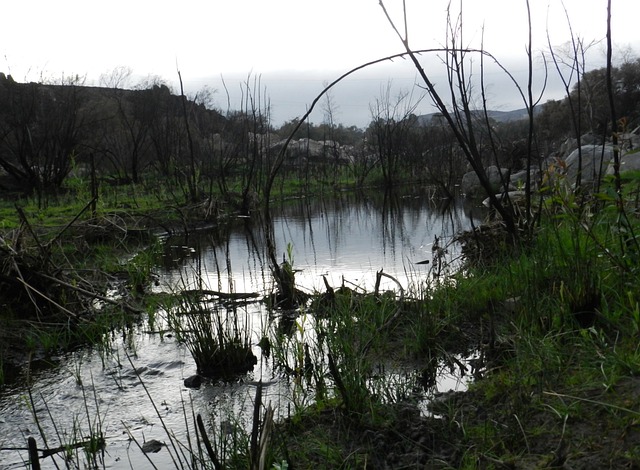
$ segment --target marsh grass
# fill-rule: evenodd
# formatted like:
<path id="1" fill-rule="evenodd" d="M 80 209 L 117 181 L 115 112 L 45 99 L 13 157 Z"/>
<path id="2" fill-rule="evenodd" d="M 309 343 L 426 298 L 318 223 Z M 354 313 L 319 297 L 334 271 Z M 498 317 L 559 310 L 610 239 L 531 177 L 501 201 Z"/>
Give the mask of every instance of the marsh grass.
<path id="1" fill-rule="evenodd" d="M 363 448 L 350 454 L 349 443 L 327 437 L 327 414 L 333 415 L 336 434 L 353 432 L 352 426 L 375 428 L 376 423 L 401 419 L 384 404 L 412 400 L 412 382 L 386 367 L 393 359 L 412 360 L 423 379 L 433 378 L 430 372 L 447 365 L 452 354 L 477 349 L 481 369 L 465 394 L 455 394 L 428 405 L 445 427 L 444 440 L 448 440 L 457 456 L 449 462 L 458 468 L 497 467 L 526 463 L 535 466 L 561 465 L 568 459 L 579 465 L 629 464 L 638 455 L 615 436 L 637 425 L 639 358 L 640 307 L 638 266 L 638 209 L 637 178 L 626 177 L 622 191 L 627 216 L 622 216 L 617 198 L 606 196 L 610 182 L 604 181 L 600 194 L 573 195 L 567 192 L 546 200 L 540 223 L 532 235 L 513 246 L 491 251 L 491 262 L 465 266 L 432 284 L 418 277 L 409 289 L 411 300 L 336 289 L 317 297 L 308 310 L 314 320 L 295 323 L 306 332 L 288 340 L 292 368 L 304 370 L 304 352 L 310 352 L 311 362 L 325 379 L 326 398 L 301 409 L 282 426 L 284 453 L 291 462 L 333 462 L 346 468 L 368 452 Z M 379 329 L 400 310 L 397 327 Z M 608 455 L 601 455 L 602 434 L 611 444 Z M 466 363 L 460 366 L 470 373 Z"/>
<path id="2" fill-rule="evenodd" d="M 84 402 L 84 415 L 80 414 L 73 416 L 70 429 L 63 428 L 60 424 L 56 422 L 44 397 L 40 397 L 40 404 L 29 387 L 27 399 L 34 423 L 38 430 L 43 447 L 37 449 L 37 443 L 33 437 L 29 438 L 30 462 L 31 468 L 40 468 L 39 464 L 41 460 L 50 458 L 56 468 L 82 468 L 93 469 L 104 468 L 104 452 L 106 443 L 103 428 L 103 418 L 101 414 L 100 401 L 95 392 L 95 386 L 93 382 L 88 387 L 94 391 L 93 396 L 88 396 L 86 386 L 79 380 L 76 385 L 81 389 Z M 48 428 L 53 429 L 53 435 L 47 435 L 44 430 L 45 419 L 50 421 Z M 59 445 L 51 445 L 54 437 Z"/>
<path id="3" fill-rule="evenodd" d="M 614 437 L 616 429 L 626 429 L 636 419 L 638 360 L 638 267 L 633 261 L 638 255 L 635 235 L 639 227 L 637 216 L 622 216 L 618 200 L 597 194 L 580 198 L 571 193 L 548 199 L 540 227 L 534 239 L 489 268 L 469 269 L 458 280 L 452 292 L 438 291 L 432 297 L 433 308 L 462 312 L 461 319 L 490 319 L 493 326 L 492 342 L 487 344 L 489 370 L 482 379 L 471 384 L 468 398 L 443 410 L 445 418 L 458 423 L 466 453 L 459 465 L 471 469 L 476 461 L 504 465 L 525 461 L 537 465 L 547 465 L 571 460 L 574 465 L 626 464 L 633 458 Z M 603 435 L 612 441 L 608 456 L 593 456 Z M 636 194 L 623 188 L 625 208 L 631 214 L 636 206 Z M 468 402 L 482 408 L 484 417 L 468 413 Z M 605 180 L 602 191 L 608 191 Z"/>
<path id="4" fill-rule="evenodd" d="M 227 308 L 215 302 L 206 302 L 201 299 L 194 298 L 192 293 L 184 296 L 178 304 L 166 309 L 168 316 L 168 324 L 175 333 L 178 340 L 186 345 L 196 362 L 198 374 L 214 379 L 232 380 L 239 375 L 253 369 L 257 362 L 257 358 L 252 351 L 251 323 L 248 312 L 237 307 Z"/>

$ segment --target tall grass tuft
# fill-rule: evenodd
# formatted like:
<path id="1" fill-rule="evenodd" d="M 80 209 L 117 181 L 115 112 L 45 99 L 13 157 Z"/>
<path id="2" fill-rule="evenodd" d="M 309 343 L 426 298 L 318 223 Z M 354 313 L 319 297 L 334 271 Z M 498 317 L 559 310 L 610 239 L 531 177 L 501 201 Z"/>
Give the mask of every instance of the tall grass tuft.
<path id="1" fill-rule="evenodd" d="M 231 380 L 238 375 L 252 370 L 257 363 L 257 358 L 252 352 L 250 335 L 251 331 L 248 313 L 242 314 L 237 306 L 227 308 L 215 303 L 208 303 L 200 299 L 194 298 L 193 294 L 184 294 L 177 306 L 167 309 L 169 325 L 175 332 L 178 340 L 184 343 L 192 355 L 196 363 L 198 374 L 216 380 Z"/>

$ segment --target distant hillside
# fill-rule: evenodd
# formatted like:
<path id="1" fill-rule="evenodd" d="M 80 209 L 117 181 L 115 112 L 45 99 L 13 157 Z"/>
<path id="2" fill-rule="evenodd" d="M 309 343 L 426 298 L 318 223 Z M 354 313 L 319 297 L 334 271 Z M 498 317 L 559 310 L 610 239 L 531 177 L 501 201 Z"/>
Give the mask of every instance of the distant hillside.
<path id="1" fill-rule="evenodd" d="M 497 122 L 502 123 L 513 122 L 526 119 L 528 115 L 526 108 L 509 111 L 500 111 L 488 110 L 487 113 L 489 117 Z M 418 116 L 418 119 L 421 124 L 429 124 L 433 119 L 435 117 L 441 116 L 441 113 L 432 113 Z M 535 107 L 535 114 L 537 114 L 541 111 L 542 107 Z M 479 110 L 475 112 L 480 116 L 483 112 Z"/>

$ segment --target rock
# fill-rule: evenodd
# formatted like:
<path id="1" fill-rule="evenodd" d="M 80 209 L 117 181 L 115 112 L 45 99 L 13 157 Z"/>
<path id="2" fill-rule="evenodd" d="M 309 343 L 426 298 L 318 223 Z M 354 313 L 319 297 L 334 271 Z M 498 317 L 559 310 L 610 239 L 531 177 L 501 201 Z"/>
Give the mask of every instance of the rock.
<path id="1" fill-rule="evenodd" d="M 604 137 L 601 135 L 596 134 L 592 132 L 588 132 L 584 134 L 583 134 L 580 139 L 580 144 L 583 145 L 603 145 L 604 141 Z"/>
<path id="2" fill-rule="evenodd" d="M 630 150 L 634 149 L 638 149 L 640 146 L 640 125 L 633 130 L 629 132 L 623 132 L 618 135 L 618 142 L 621 148 Z"/>
<path id="3" fill-rule="evenodd" d="M 527 170 L 523 170 L 518 172 L 511 175 L 509 179 L 509 190 L 520 190 L 526 187 L 527 177 Z M 539 181 L 538 181 L 540 172 L 541 171 L 537 168 L 532 167 L 530 173 L 530 180 L 532 187 L 536 187 Z"/>
<path id="4" fill-rule="evenodd" d="M 626 171 L 640 171 L 640 152 L 636 151 L 623 154 L 620 158 L 620 173 L 624 173 Z M 606 174 L 610 175 L 614 174 L 614 166 L 612 161 L 607 168 Z"/>
<path id="5" fill-rule="evenodd" d="M 609 145 L 584 145 L 579 149 L 575 149 L 564 161 L 566 169 L 565 174 L 566 183 L 571 187 L 575 187 L 579 170 L 579 158 L 581 153 L 582 163 L 582 167 L 580 180 L 581 184 L 597 181 L 604 174 L 613 158 L 613 147 Z"/>
<path id="6" fill-rule="evenodd" d="M 474 198 L 488 196 L 485 190 L 482 186 L 478 177 L 474 171 L 465 174 L 462 179 L 461 186 L 461 190 L 467 197 Z M 491 188 L 495 193 L 502 192 L 504 188 L 503 179 L 508 182 L 509 174 L 509 170 L 504 168 L 499 168 L 496 166 L 490 166 L 485 169 Z"/>
<path id="7" fill-rule="evenodd" d="M 570 137 L 565 140 L 560 147 L 559 151 L 557 156 L 560 158 L 563 158 L 569 155 L 573 150 L 577 148 L 577 140 L 576 138 L 572 138 Z"/>
<path id="8" fill-rule="evenodd" d="M 184 380 L 184 386 L 188 388 L 196 388 L 196 389 L 200 387 L 202 383 L 202 378 L 201 376 L 196 374 L 185 379 Z"/>
<path id="9" fill-rule="evenodd" d="M 160 451 L 163 446 L 165 446 L 165 444 L 161 442 L 154 439 L 153 439 L 143 443 L 142 447 L 142 451 L 146 454 L 147 453 L 156 453 Z"/>
<path id="10" fill-rule="evenodd" d="M 520 190 L 515 191 L 511 191 L 497 195 L 497 199 L 501 202 L 508 198 L 512 204 L 518 204 L 526 200 L 526 191 Z M 489 197 L 483 200 L 482 204 L 487 207 L 491 207 L 491 201 Z"/>

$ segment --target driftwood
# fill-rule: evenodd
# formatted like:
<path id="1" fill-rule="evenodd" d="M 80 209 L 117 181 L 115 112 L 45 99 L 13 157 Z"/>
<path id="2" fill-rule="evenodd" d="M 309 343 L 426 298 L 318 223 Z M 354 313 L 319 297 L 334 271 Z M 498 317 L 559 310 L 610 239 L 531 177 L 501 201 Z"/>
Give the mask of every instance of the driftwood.
<path id="1" fill-rule="evenodd" d="M 12 447 L 0 448 L 0 450 L 28 451 L 30 464 L 32 470 L 40 470 L 40 459 L 49 457 L 58 453 L 67 451 L 71 449 L 75 449 L 93 446 L 96 442 L 92 440 L 83 441 L 71 444 L 63 445 L 53 448 L 38 449 L 36 440 L 32 437 L 29 437 L 27 442 L 29 446 L 25 448 L 21 447 Z M 99 448 L 103 448 L 105 444 L 104 438 L 100 437 L 97 442 Z M 38 455 L 40 451 L 43 455 Z"/>
<path id="2" fill-rule="evenodd" d="M 380 286 L 383 276 L 395 282 L 398 287 L 399 297 L 396 301 L 397 306 L 395 311 L 377 330 L 377 336 L 386 329 L 393 328 L 395 323 L 400 317 L 403 311 L 404 289 L 398 280 L 394 277 L 380 270 L 376 274 L 376 281 L 373 294 L 375 298 L 379 298 L 381 294 L 380 290 Z M 336 294 L 345 294 L 355 296 L 366 296 L 366 293 L 359 293 L 345 286 L 343 280 L 343 286 L 336 291 L 329 283 L 325 276 L 323 276 L 326 291 L 318 300 L 320 301 L 315 305 L 320 308 L 319 313 L 335 307 Z M 362 347 L 362 352 L 366 353 L 371 346 L 372 338 Z"/>
<path id="3" fill-rule="evenodd" d="M 254 292 L 250 293 L 236 293 L 232 292 L 230 293 L 212 290 L 204 289 L 194 289 L 182 291 L 182 294 L 186 296 L 190 296 L 190 295 L 202 297 L 203 296 L 210 296 L 217 297 L 221 299 L 234 300 L 243 300 L 259 298 L 260 294 Z"/>
<path id="4" fill-rule="evenodd" d="M 393 280 L 398 286 L 400 294 L 400 298 L 397 302 L 397 308 L 393 315 L 386 320 L 385 323 L 378 328 L 376 336 L 388 328 L 392 328 L 400 316 L 403 310 L 404 290 L 399 281 L 394 277 L 380 270 L 377 273 L 375 289 L 374 293 L 377 297 L 379 294 L 380 283 L 383 276 Z M 363 353 L 366 353 L 370 347 L 373 337 L 363 346 Z"/>
<path id="5" fill-rule="evenodd" d="M 53 283 L 57 283 L 82 295 L 90 298 L 95 299 L 114 305 L 119 306 L 133 313 L 144 313 L 144 310 L 131 306 L 126 303 L 119 300 L 115 300 L 102 295 L 71 284 L 54 277 L 44 274 L 40 274 L 41 277 L 48 279 Z"/>
<path id="6" fill-rule="evenodd" d="M 91 205 L 91 201 L 69 222 L 63 227 L 48 241 L 43 241 L 29 221 L 23 209 L 16 205 L 16 211 L 21 224 L 10 240 L 0 237 L 0 252 L 3 258 L 2 269 L 0 273 L 0 290 L 2 294 L 11 298 L 21 311 L 30 312 L 26 307 L 30 304 L 38 320 L 49 311 L 56 311 L 77 320 L 79 316 L 72 312 L 68 306 L 71 297 L 62 292 L 71 289 L 73 294 L 78 294 L 83 290 L 73 285 L 73 280 L 64 278 L 63 271 L 55 263 L 52 256 L 52 249 L 54 245 L 69 229 Z M 30 236 L 31 241 L 27 243 L 24 235 Z M 92 292 L 92 297 L 96 297 Z"/>

